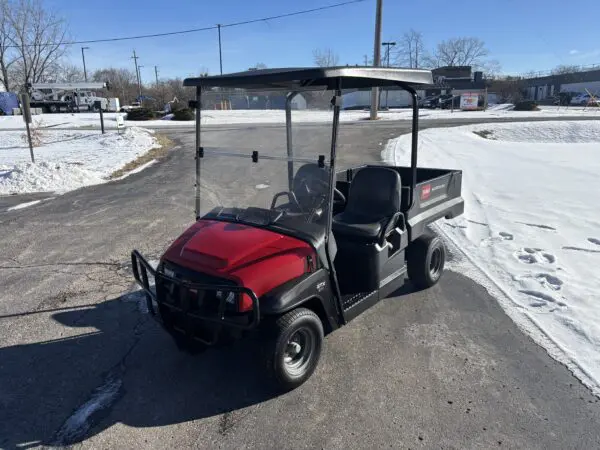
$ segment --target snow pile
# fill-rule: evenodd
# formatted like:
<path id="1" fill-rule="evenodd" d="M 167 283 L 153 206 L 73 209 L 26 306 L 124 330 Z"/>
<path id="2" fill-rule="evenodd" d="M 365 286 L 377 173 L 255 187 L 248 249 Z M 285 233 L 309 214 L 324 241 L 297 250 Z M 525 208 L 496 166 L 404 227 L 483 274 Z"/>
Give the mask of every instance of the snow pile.
<path id="1" fill-rule="evenodd" d="M 158 146 L 156 140 L 149 131 L 138 128 L 128 128 L 124 133 L 118 134 L 114 132 L 103 135 L 96 131 L 44 130 L 41 134 L 41 146 L 34 148 L 35 163 L 31 163 L 29 149 L 20 132 L 3 132 L 0 147 L 0 195 L 19 193 L 42 192 L 53 191 L 61 193 L 89 185 L 104 183 L 112 173 L 150 150 Z"/>
<path id="2" fill-rule="evenodd" d="M 486 111 L 465 111 L 445 109 L 420 109 L 420 116 L 422 120 L 451 119 L 471 119 L 520 118 L 583 117 L 600 118 L 600 108 L 540 106 L 540 111 L 514 111 L 512 104 L 491 105 Z M 281 124 L 285 123 L 285 112 L 281 110 L 202 110 L 201 115 L 202 124 L 210 125 L 256 123 L 272 123 Z M 98 129 L 100 125 L 99 115 L 95 113 L 61 113 L 34 116 L 34 124 L 44 127 L 59 128 L 89 128 Z M 168 115 L 161 119 L 145 121 L 125 121 L 126 127 L 177 128 L 194 126 L 195 121 L 171 121 L 172 115 Z M 324 110 L 296 110 L 292 112 L 294 123 L 311 123 L 332 122 L 332 112 Z M 380 120 L 412 120 L 412 110 L 409 108 L 380 111 L 378 115 Z M 0 116 L 0 130 L 24 130 L 22 116 Z M 340 122 L 354 122 L 368 119 L 370 112 L 363 110 L 348 110 L 340 112 Z M 126 117 L 126 113 L 104 113 L 105 128 L 116 129 L 116 119 L 118 115 Z"/>
<path id="3" fill-rule="evenodd" d="M 488 127 L 478 127 L 485 131 L 490 131 L 489 139 L 514 142 L 549 143 L 587 143 L 600 142 L 599 127 L 599 122 L 574 121 L 572 122 L 552 122 L 552 124 L 535 122 L 523 123 L 518 126 L 511 124 L 502 125 L 502 124 L 493 125 L 493 130 Z"/>
<path id="4" fill-rule="evenodd" d="M 600 280 L 596 272 L 600 261 L 600 213 L 598 209 L 598 195 L 600 189 L 600 121 L 579 122 L 547 122 L 473 125 L 454 128 L 424 130 L 420 135 L 419 165 L 426 166 L 463 169 L 463 196 L 465 200 L 465 214 L 457 219 L 439 222 L 438 228 L 466 257 L 454 268 L 482 281 L 481 272 L 485 275 L 487 285 L 511 317 L 556 359 L 566 364 L 570 370 L 596 393 L 600 394 Z M 410 136 L 405 135 L 389 142 L 383 158 L 397 164 L 408 165 L 410 158 Z M 469 262 L 480 268 L 474 271 Z"/>

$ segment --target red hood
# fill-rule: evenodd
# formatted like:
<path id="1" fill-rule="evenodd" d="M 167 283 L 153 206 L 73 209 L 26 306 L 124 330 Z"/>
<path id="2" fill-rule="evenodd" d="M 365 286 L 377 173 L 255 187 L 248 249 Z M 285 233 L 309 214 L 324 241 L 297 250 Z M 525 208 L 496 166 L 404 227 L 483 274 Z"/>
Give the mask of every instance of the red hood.
<path id="1" fill-rule="evenodd" d="M 182 234 L 163 255 L 164 259 L 199 272 L 231 279 L 253 289 L 258 296 L 279 285 L 303 274 L 310 269 L 307 264 L 307 256 L 312 256 L 314 261 L 315 256 L 311 246 L 303 241 L 268 230 L 241 224 L 207 220 L 199 220 Z"/>

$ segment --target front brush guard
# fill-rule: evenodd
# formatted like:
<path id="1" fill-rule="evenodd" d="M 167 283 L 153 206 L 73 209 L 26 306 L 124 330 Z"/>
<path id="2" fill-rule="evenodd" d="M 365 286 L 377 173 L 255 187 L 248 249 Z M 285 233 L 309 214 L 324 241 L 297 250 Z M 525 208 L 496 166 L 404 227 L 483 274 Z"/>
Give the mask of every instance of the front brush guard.
<path id="1" fill-rule="evenodd" d="M 147 306 L 150 313 L 158 319 L 168 329 L 167 325 L 162 321 L 159 313 L 162 308 L 179 315 L 183 318 L 183 327 L 177 330 L 182 332 L 188 337 L 208 345 L 215 344 L 223 327 L 230 327 L 245 330 L 254 328 L 260 323 L 260 316 L 259 301 L 256 295 L 251 289 L 242 286 L 205 284 L 191 282 L 169 276 L 154 269 L 148 262 L 137 250 L 133 250 L 131 254 L 133 275 L 135 279 L 145 292 Z M 239 295 L 246 294 L 251 299 L 252 303 L 249 320 L 242 322 L 226 315 L 226 298 L 229 291 Z M 220 291 L 224 294 L 220 297 L 216 314 L 202 314 L 192 307 L 191 296 L 196 296 L 196 301 L 208 291 Z M 160 297 L 150 284 L 149 277 L 154 277 L 156 286 L 165 280 L 178 286 L 179 298 L 177 304 L 171 303 Z M 208 339 L 198 336 L 195 331 L 201 326 L 204 321 L 213 324 L 211 335 Z"/>

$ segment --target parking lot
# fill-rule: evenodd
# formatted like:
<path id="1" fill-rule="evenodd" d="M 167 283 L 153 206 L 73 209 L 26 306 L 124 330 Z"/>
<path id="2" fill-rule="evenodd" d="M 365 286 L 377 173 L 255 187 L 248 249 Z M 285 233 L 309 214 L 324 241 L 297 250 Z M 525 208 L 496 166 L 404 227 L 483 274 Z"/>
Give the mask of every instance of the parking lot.
<path id="1" fill-rule="evenodd" d="M 501 446 L 511 448 L 594 448 L 600 444 L 596 425 L 600 418 L 599 401 L 565 369 L 523 334 L 481 286 L 459 274 L 447 272 L 438 287 L 415 293 L 410 284 L 328 338 L 321 365 L 308 383 L 288 394 L 276 397 L 259 376 L 251 343 L 245 342 L 224 351 L 212 350 L 194 357 L 178 352 L 171 341 L 140 307 L 140 294 L 131 292 L 133 285 L 127 257 L 133 247 L 157 258 L 168 244 L 193 219 L 192 170 L 193 132 L 172 130 L 169 135 L 177 144 L 163 161 L 123 180 L 78 190 L 25 209 L 2 214 L 1 300 L 0 305 L 0 447 L 77 444 L 90 448 L 139 446 L 162 448 L 169 446 L 237 448 L 381 448 L 485 448 Z M 410 123 L 382 122 L 374 125 L 357 123 L 349 127 L 341 165 L 379 160 L 380 143 L 408 129 Z M 218 143 L 220 129 L 232 140 L 250 142 L 258 136 L 251 125 L 216 127 L 212 137 Z"/>

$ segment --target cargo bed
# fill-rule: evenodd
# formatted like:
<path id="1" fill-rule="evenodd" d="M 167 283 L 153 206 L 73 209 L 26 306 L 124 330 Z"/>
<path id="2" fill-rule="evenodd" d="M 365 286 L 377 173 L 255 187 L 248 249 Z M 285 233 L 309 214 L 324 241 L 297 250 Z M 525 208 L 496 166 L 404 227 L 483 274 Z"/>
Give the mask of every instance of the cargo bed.
<path id="1" fill-rule="evenodd" d="M 402 166 L 385 166 L 396 171 L 400 174 L 402 184 L 401 199 L 401 212 L 403 213 L 409 242 L 422 235 L 427 225 L 443 217 L 448 218 L 453 218 L 460 215 L 464 212 L 464 201 L 461 196 L 462 170 L 427 168 L 416 168 L 416 185 L 413 193 L 411 195 L 411 168 Z M 345 170 L 337 173 L 336 188 L 340 190 L 344 195 L 348 194 L 349 187 L 354 175 L 361 169 L 370 166 L 366 165 Z"/>

